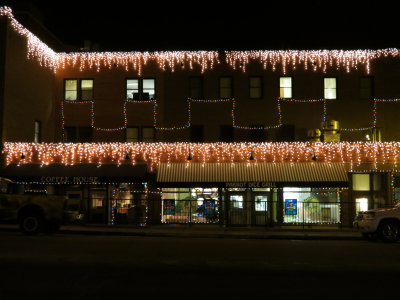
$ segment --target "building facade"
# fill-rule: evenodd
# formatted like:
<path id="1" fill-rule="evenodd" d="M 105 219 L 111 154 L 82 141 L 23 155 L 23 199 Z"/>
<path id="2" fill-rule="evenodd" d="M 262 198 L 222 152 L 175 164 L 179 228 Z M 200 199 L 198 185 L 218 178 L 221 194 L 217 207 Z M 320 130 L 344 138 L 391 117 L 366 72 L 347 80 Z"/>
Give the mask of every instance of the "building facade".
<path id="1" fill-rule="evenodd" d="M 1 140 L 3 144 L 2 175 L 17 183 L 16 192 L 68 194 L 71 205 L 85 211 L 86 223 L 121 224 L 195 223 L 256 226 L 320 224 L 349 227 L 357 211 L 390 205 L 397 200 L 397 174 L 399 127 L 397 120 L 400 102 L 400 51 L 396 49 L 369 50 L 263 51 L 225 51 L 135 52 L 56 52 L 18 22 L 9 8 L 2 7 L 0 11 L 0 85 Z"/>

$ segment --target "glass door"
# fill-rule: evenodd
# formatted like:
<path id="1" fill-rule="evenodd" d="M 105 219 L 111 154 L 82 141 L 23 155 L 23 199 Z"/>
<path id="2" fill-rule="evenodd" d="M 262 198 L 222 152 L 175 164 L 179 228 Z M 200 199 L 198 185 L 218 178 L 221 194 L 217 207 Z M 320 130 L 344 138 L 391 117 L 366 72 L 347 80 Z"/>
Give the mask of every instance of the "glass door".
<path id="1" fill-rule="evenodd" d="M 256 225 L 267 225 L 269 222 L 269 207 L 268 209 L 269 203 L 269 198 L 268 194 L 253 194 L 252 201 L 254 205 L 253 218 L 253 224 Z"/>
<path id="2" fill-rule="evenodd" d="M 228 193 L 229 207 L 229 223 L 232 225 L 243 225 L 247 224 L 246 211 L 247 204 L 245 201 L 245 193 L 230 193 L 229 195 Z"/>

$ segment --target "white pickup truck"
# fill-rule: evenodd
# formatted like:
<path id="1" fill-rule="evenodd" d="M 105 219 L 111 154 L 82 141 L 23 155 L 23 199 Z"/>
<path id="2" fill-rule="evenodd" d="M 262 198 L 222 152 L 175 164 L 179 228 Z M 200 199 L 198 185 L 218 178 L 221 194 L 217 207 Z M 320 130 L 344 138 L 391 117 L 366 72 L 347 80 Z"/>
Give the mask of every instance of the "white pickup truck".
<path id="1" fill-rule="evenodd" d="M 12 183 L 10 180 L 0 177 L 0 222 L 9 223 L 18 223 L 22 232 L 27 235 L 36 235 L 42 232 L 53 233 L 57 232 L 61 225 L 72 220 L 80 219 L 82 216 L 76 211 L 72 211 L 68 209 L 68 199 L 66 196 L 52 195 L 46 195 L 40 194 L 36 195 L 28 194 L 14 194 L 9 192 Z"/>
<path id="2" fill-rule="evenodd" d="M 397 242 L 400 238 L 400 203 L 397 203 L 394 207 L 388 208 L 382 208 L 359 212 L 356 217 L 353 223 L 354 227 L 360 231 L 365 238 L 369 240 L 373 240 L 380 239 L 386 242 Z"/>

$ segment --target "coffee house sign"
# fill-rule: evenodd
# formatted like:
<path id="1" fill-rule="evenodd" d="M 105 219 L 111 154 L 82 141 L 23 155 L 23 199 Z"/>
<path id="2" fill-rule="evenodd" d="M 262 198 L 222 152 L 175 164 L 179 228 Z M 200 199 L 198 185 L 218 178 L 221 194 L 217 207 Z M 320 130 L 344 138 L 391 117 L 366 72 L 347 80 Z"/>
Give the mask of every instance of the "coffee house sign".
<path id="1" fill-rule="evenodd" d="M 92 183 L 97 183 L 98 181 L 98 177 L 82 176 L 76 176 L 72 177 L 68 176 L 43 176 L 39 178 L 42 183 L 54 184 L 69 183 L 73 184 Z"/>

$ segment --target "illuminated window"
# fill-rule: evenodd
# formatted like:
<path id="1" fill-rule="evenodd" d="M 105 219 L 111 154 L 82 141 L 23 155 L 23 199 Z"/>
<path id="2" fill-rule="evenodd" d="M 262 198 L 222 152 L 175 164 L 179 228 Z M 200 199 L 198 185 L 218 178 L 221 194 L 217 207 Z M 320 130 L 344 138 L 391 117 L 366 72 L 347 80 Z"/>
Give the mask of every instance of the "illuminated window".
<path id="1" fill-rule="evenodd" d="M 370 174 L 354 174 L 352 175 L 353 185 L 353 191 L 369 191 L 370 189 Z"/>
<path id="2" fill-rule="evenodd" d="M 67 79 L 65 80 L 64 91 L 64 99 L 68 101 L 89 101 L 93 100 L 93 80 L 91 79 Z"/>
<path id="3" fill-rule="evenodd" d="M 156 98 L 155 87 L 155 79 L 149 78 L 147 79 L 127 79 L 126 82 L 126 96 L 128 100 L 135 100 L 140 101 L 153 100 Z"/>
<path id="4" fill-rule="evenodd" d="M 220 77 L 219 86 L 219 97 L 222 98 L 229 98 L 233 97 L 233 79 L 230 77 Z"/>
<path id="5" fill-rule="evenodd" d="M 368 209 L 368 198 L 357 198 L 355 199 L 356 203 L 356 213 L 357 213 L 361 211 L 367 211 Z"/>
<path id="6" fill-rule="evenodd" d="M 203 98 L 203 77 L 190 77 L 189 80 L 189 97 L 195 99 L 199 99 Z"/>
<path id="7" fill-rule="evenodd" d="M 337 91 L 336 78 L 324 78 L 324 98 L 327 99 L 336 99 L 337 97 Z"/>
<path id="8" fill-rule="evenodd" d="M 280 77 L 280 98 L 292 98 L 292 77 Z"/>
<path id="9" fill-rule="evenodd" d="M 249 98 L 252 99 L 261 99 L 263 96 L 263 92 L 262 77 L 256 76 L 258 77 L 253 76 L 251 77 L 249 77 Z"/>

